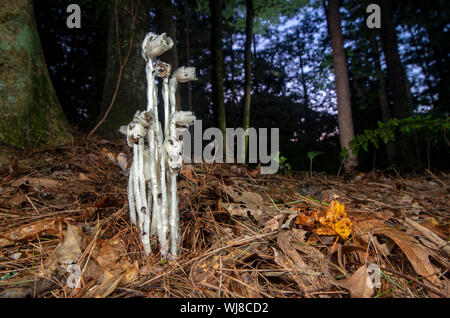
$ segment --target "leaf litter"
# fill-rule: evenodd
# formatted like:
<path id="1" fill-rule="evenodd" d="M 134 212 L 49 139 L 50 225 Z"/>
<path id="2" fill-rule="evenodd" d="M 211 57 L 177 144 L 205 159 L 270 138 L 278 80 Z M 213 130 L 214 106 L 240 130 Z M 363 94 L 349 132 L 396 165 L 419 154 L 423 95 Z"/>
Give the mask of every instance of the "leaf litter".
<path id="1" fill-rule="evenodd" d="M 31 154 L 16 152 L 11 160 L 0 164 L 0 297 L 237 297 L 341 298 L 356 297 L 448 297 L 449 240 L 450 228 L 448 204 L 450 175 L 443 172 L 402 175 L 395 171 L 373 172 L 350 178 L 319 175 L 311 178 L 308 172 L 285 175 L 259 175 L 260 167 L 250 169 L 243 166 L 220 164 L 187 164 L 181 174 L 178 188 L 182 234 L 181 257 L 172 261 L 161 260 L 157 243 L 153 240 L 154 252 L 147 258 L 140 243 L 137 229 L 129 223 L 126 189 L 128 171 L 132 155 L 125 144 L 79 138 L 70 146 L 50 148 Z M 379 268 L 380 286 L 366 283 L 371 278 L 368 268 Z"/>

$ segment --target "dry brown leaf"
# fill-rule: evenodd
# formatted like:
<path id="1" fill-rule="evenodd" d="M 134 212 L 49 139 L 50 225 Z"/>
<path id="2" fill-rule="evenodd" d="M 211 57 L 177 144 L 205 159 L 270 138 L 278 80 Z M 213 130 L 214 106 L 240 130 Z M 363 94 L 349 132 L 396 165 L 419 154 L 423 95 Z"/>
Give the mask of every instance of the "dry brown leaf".
<path id="1" fill-rule="evenodd" d="M 432 231 L 418 223 L 410 219 L 406 218 L 405 219 L 405 220 L 410 226 L 419 231 L 430 241 L 436 244 L 436 246 L 441 247 L 443 252 L 448 256 L 446 257 L 450 257 L 450 246 L 445 245 L 447 242 L 442 239 Z"/>
<path id="2" fill-rule="evenodd" d="M 62 185 L 60 182 L 54 179 L 46 177 L 39 177 L 41 178 L 24 176 L 20 178 L 13 182 L 12 186 L 17 187 L 18 187 L 24 184 L 30 186 L 39 190 L 41 188 L 51 188 L 55 189 L 61 187 Z"/>
<path id="3" fill-rule="evenodd" d="M 204 283 L 211 283 L 214 279 L 214 275 L 220 267 L 220 255 L 209 257 L 205 259 L 202 259 L 194 263 L 191 269 L 190 276 L 191 281 L 196 285 Z"/>
<path id="4" fill-rule="evenodd" d="M 382 234 L 394 241 L 397 246 L 401 249 L 408 259 L 417 274 L 422 276 L 435 285 L 440 285 L 440 281 L 436 274 L 439 271 L 430 263 L 429 256 L 433 255 L 431 251 L 428 250 L 422 245 L 415 238 L 408 234 L 386 225 L 382 221 L 374 219 L 367 219 L 355 222 L 354 231 L 354 235 L 362 237 L 368 233 L 377 234 Z"/>
<path id="5" fill-rule="evenodd" d="M 108 240 L 98 240 L 98 247 L 94 253 L 94 257 L 99 264 L 104 268 L 109 268 L 117 262 L 123 256 L 127 255 L 126 249 L 123 244 L 119 238 L 116 238 Z"/>
<path id="6" fill-rule="evenodd" d="M 366 265 L 363 265 L 354 273 L 349 277 L 339 280 L 333 282 L 333 284 L 346 289 L 350 291 L 351 298 L 368 298 L 372 297 L 374 290 L 373 286 L 369 282 L 370 278 L 367 269 Z"/>
<path id="7" fill-rule="evenodd" d="M 57 236 L 59 227 L 59 220 L 55 218 L 48 218 L 46 219 L 29 224 L 19 227 L 20 228 L 10 230 L 3 234 L 0 233 L 0 247 L 11 245 L 19 241 L 31 239 L 35 239 L 37 235 L 45 233 Z"/>
<path id="8" fill-rule="evenodd" d="M 278 233 L 277 239 L 277 243 L 280 248 L 286 256 L 290 258 L 293 262 L 296 269 L 298 273 L 310 275 L 314 276 L 318 276 L 321 274 L 308 268 L 308 266 L 303 259 L 290 242 L 288 232 L 284 231 Z"/>
<path id="9" fill-rule="evenodd" d="M 244 205 L 243 204 L 231 203 L 222 203 L 221 205 L 231 216 L 247 218 L 251 215 L 255 218 L 257 218 L 261 215 L 262 211 L 260 210 L 252 210 L 248 208 Z"/>
<path id="10" fill-rule="evenodd" d="M 286 215 L 284 214 L 278 214 L 267 222 L 264 227 L 263 232 L 264 233 L 269 233 L 277 231 L 280 227 Z"/>
<path id="11" fill-rule="evenodd" d="M 82 230 L 80 226 L 68 224 L 67 229 L 64 233 L 64 238 L 60 246 L 56 249 L 55 253 L 57 257 L 59 264 L 66 265 L 77 263 L 82 254 L 81 241 L 82 243 Z"/>
<path id="12" fill-rule="evenodd" d="M 116 288 L 122 279 L 125 275 L 124 271 L 117 273 L 108 270 L 103 273 L 102 278 L 100 284 L 95 286 L 88 290 L 88 291 L 84 297 L 89 297 L 102 298 L 106 297 L 112 293 Z"/>
<path id="13" fill-rule="evenodd" d="M 261 288 L 260 287 L 258 280 L 258 272 L 254 271 L 252 272 L 244 272 L 241 276 L 242 279 L 246 285 L 248 285 L 247 289 L 247 293 L 249 298 L 260 298 L 262 297 L 260 293 L 257 291 Z"/>
<path id="14" fill-rule="evenodd" d="M 224 190 L 234 201 L 243 204 L 236 204 L 233 206 L 228 206 L 235 210 L 232 212 L 237 214 L 236 215 L 244 216 L 248 211 L 257 220 L 262 214 L 269 215 L 275 212 L 271 207 L 265 205 L 264 201 L 260 195 L 256 193 L 252 192 L 243 191 L 237 192 L 230 186 L 221 186 Z M 240 207 L 243 209 L 234 209 Z"/>

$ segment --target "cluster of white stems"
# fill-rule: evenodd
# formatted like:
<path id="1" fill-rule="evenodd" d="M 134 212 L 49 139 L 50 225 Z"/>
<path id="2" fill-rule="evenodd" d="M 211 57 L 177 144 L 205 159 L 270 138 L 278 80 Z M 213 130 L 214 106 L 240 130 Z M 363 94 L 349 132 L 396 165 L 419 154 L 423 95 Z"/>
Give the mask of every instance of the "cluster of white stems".
<path id="1" fill-rule="evenodd" d="M 160 245 L 160 250 L 162 258 L 173 258 L 177 256 L 180 238 L 177 190 L 177 177 L 182 167 L 183 140 L 178 139 L 182 131 L 194 123 L 195 117 L 192 112 L 176 111 L 176 90 L 179 83 L 196 80 L 195 68 L 189 67 L 180 67 L 171 75 L 171 65 L 154 59 L 173 47 L 173 40 L 164 33 L 160 35 L 149 32 L 142 43 L 142 55 L 146 62 L 147 94 L 147 111 L 137 111 L 133 119 L 126 128 L 127 142 L 129 146 L 133 148 L 133 161 L 130 171 L 128 186 L 128 197 L 131 222 L 139 228 L 142 242 L 148 256 L 151 252 L 150 238 L 156 234 Z M 155 82 L 156 77 L 160 77 L 164 107 L 164 131 L 162 127 L 158 116 L 158 88 Z M 125 132 L 124 126 L 120 131 Z"/>

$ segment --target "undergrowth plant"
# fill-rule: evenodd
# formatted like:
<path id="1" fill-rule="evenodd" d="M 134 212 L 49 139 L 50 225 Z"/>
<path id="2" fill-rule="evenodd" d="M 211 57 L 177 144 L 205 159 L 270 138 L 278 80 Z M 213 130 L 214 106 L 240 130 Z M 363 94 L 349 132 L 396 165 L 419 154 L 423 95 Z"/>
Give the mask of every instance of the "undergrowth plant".
<path id="1" fill-rule="evenodd" d="M 441 134 L 448 146 L 450 145 L 447 135 L 447 131 L 450 127 L 449 117 L 434 117 L 430 113 L 429 115 L 409 117 L 400 119 L 394 118 L 385 123 L 378 121 L 378 129 L 366 129 L 363 133 L 359 134 L 350 142 L 350 146 L 353 152 L 357 155 L 361 149 L 367 152 L 370 144 L 373 144 L 377 150 L 381 141 L 385 143 L 389 141 L 395 141 L 397 135 L 407 135 L 413 132 L 420 132 L 427 142 L 430 143 L 432 139 L 437 139 Z M 349 154 L 348 149 L 345 148 L 341 150 L 340 158 L 347 158 Z"/>
<path id="2" fill-rule="evenodd" d="M 312 179 L 312 167 L 313 161 L 315 157 L 324 153 L 325 152 L 319 151 L 311 151 L 307 153 L 307 155 L 310 160 L 310 176 Z"/>

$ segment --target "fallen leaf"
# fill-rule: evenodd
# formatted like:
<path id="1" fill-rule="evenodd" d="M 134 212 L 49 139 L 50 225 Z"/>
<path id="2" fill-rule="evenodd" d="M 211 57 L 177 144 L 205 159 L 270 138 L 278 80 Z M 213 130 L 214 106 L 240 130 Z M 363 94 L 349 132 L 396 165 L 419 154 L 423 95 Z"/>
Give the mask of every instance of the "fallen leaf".
<path id="1" fill-rule="evenodd" d="M 44 233 L 47 234 L 51 234 L 56 236 L 59 232 L 59 221 L 55 218 L 49 218 L 29 224 L 19 227 L 20 228 L 10 230 L 3 234 L 0 233 L 0 247 L 12 245 L 16 242 L 31 239 L 35 239 L 39 235 Z"/>
<path id="2" fill-rule="evenodd" d="M 282 222 L 286 215 L 284 214 L 278 214 L 267 222 L 264 227 L 263 229 L 263 233 L 269 233 L 277 231 L 280 227 Z"/>
<path id="3" fill-rule="evenodd" d="M 55 253 L 57 257 L 59 264 L 64 265 L 68 265 L 77 263 L 82 254 L 81 244 L 82 238 L 82 230 L 80 226 L 68 224 L 67 229 L 64 234 L 64 238 L 60 246 L 56 249 Z"/>
<path id="4" fill-rule="evenodd" d="M 370 284 L 370 278 L 367 269 L 366 265 L 363 265 L 355 272 L 349 277 L 339 280 L 334 280 L 333 284 L 346 289 L 349 290 L 351 298 L 368 298 L 372 297 L 374 290 L 373 284 Z"/>
<path id="5" fill-rule="evenodd" d="M 376 234 L 382 234 L 394 241 L 397 246 L 401 249 L 408 259 L 417 274 L 426 277 L 424 278 L 436 285 L 440 285 L 440 281 L 436 274 L 439 271 L 430 262 L 429 257 L 433 256 L 433 252 L 428 250 L 418 241 L 413 237 L 406 233 L 386 225 L 382 221 L 375 219 L 366 219 L 355 223 L 354 230 L 355 231 L 354 235 L 362 237 L 369 233 Z"/>
<path id="6" fill-rule="evenodd" d="M 121 169 L 121 170 L 125 172 L 127 170 L 128 166 L 127 158 L 125 154 L 123 153 L 119 153 L 117 156 L 117 163 Z"/>
<path id="7" fill-rule="evenodd" d="M 45 188 L 58 188 L 62 186 L 62 184 L 58 181 L 54 179 L 45 177 L 39 177 L 41 178 L 24 176 L 20 178 L 13 182 L 12 186 L 17 187 L 21 186 L 22 185 L 27 185 L 32 187 L 39 191 L 42 187 Z"/>
<path id="8" fill-rule="evenodd" d="M 232 216 L 238 217 L 242 217 L 246 218 L 252 216 L 255 218 L 257 218 L 261 215 L 262 211 L 257 209 L 251 209 L 242 204 L 236 203 L 221 203 L 222 207 Z"/>
<path id="9" fill-rule="evenodd" d="M 254 271 L 252 272 L 244 272 L 241 276 L 242 279 L 246 285 L 247 289 L 247 294 L 249 298 L 260 298 L 263 296 L 257 291 L 261 288 L 258 281 L 258 272 Z"/>

